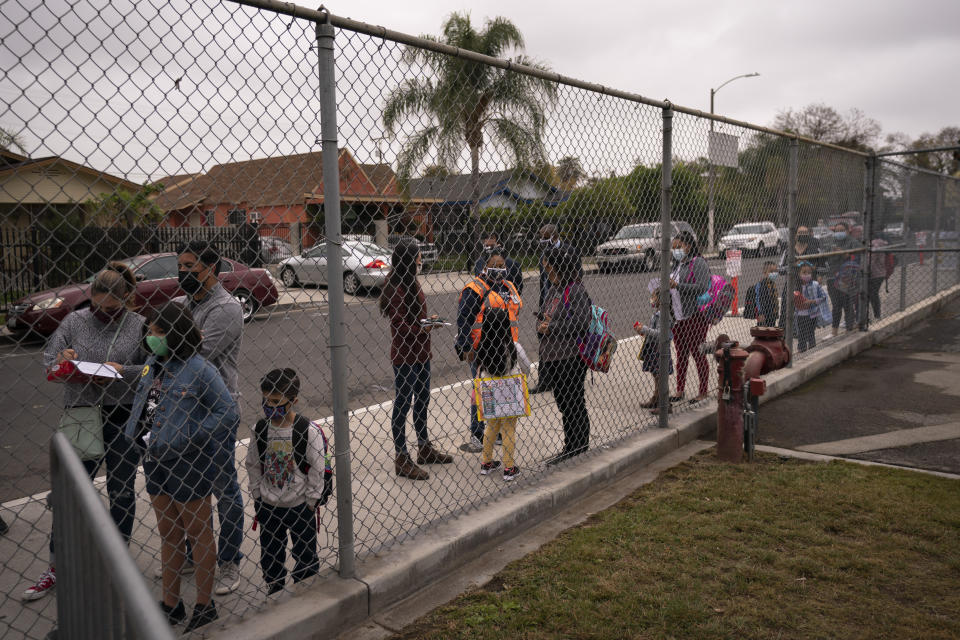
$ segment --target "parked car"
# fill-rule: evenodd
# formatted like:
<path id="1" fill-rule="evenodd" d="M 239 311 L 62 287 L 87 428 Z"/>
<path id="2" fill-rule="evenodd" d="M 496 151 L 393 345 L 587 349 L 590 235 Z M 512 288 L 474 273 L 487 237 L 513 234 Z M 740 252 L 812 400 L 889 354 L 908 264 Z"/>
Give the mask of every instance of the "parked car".
<path id="1" fill-rule="evenodd" d="M 904 222 L 892 223 L 884 226 L 882 233 L 889 242 L 902 242 L 904 237 Z"/>
<path id="2" fill-rule="evenodd" d="M 291 245 L 285 239 L 275 236 L 261 236 L 261 259 L 264 264 L 276 264 L 285 259 L 294 255 Z"/>
<path id="3" fill-rule="evenodd" d="M 651 271 L 657 267 L 661 240 L 660 223 L 641 223 L 623 226 L 612 238 L 597 247 L 595 257 L 599 272 L 605 272 L 616 267 L 638 267 L 642 270 Z M 690 225 L 683 221 L 671 222 L 672 229 L 671 237 L 682 231 L 687 231 L 697 237 Z"/>
<path id="4" fill-rule="evenodd" d="M 31 332 L 45 336 L 52 334 L 71 311 L 89 306 L 91 277 L 86 282 L 68 285 L 35 293 L 18 300 L 8 313 L 7 328 L 16 335 Z M 179 287 L 177 261 L 177 255 L 172 253 L 142 255 L 121 260 L 131 268 L 137 280 L 134 308 L 139 311 L 155 308 L 184 293 Z M 279 296 L 273 277 L 264 269 L 250 268 L 238 262 L 223 257 L 218 278 L 225 289 L 241 302 L 245 321 L 250 321 L 259 308 L 275 304 Z"/>
<path id="5" fill-rule="evenodd" d="M 737 249 L 751 252 L 758 257 L 771 252 L 776 252 L 780 239 L 775 225 L 768 221 L 737 224 L 721 237 L 717 245 L 721 258 L 724 258 L 728 249 Z"/>
<path id="6" fill-rule="evenodd" d="M 821 252 L 827 252 L 831 250 L 833 246 L 833 231 L 828 226 L 814 226 L 811 230 L 811 234 L 817 241 Z"/>
<path id="7" fill-rule="evenodd" d="M 392 251 L 401 238 L 406 237 L 413 237 L 418 243 L 420 249 L 422 264 L 425 268 L 434 264 L 438 258 L 438 251 L 435 245 L 417 237 L 413 236 L 405 236 L 398 234 L 390 234 L 388 237 L 388 248 Z"/>
<path id="8" fill-rule="evenodd" d="M 344 240 L 342 247 L 341 265 L 343 270 L 344 291 L 351 295 L 355 295 L 365 288 L 380 288 L 385 282 L 390 268 L 391 250 L 371 242 L 359 240 Z M 308 284 L 327 285 L 327 266 L 328 260 L 326 243 L 320 243 L 296 256 L 284 260 L 278 265 L 281 280 L 287 288 Z"/>

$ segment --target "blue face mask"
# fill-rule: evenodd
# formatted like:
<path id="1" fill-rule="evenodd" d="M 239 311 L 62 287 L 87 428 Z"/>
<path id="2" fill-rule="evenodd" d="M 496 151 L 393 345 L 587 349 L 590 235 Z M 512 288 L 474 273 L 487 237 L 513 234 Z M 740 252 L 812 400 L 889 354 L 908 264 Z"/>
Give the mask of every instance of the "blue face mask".
<path id="1" fill-rule="evenodd" d="M 779 274 L 776 272 L 772 272 L 768 274 L 768 278 L 773 281 L 777 280 Z"/>
<path id="2" fill-rule="evenodd" d="M 839 232 L 834 232 L 833 236 L 835 240 L 840 241 L 841 241 L 847 238 L 847 232 L 843 231 L 837 231 Z"/>
<path id="3" fill-rule="evenodd" d="M 683 260 L 686 256 L 686 251 L 682 248 L 672 248 L 672 254 L 675 260 L 679 261 Z"/>
<path id="4" fill-rule="evenodd" d="M 290 401 L 283 405 L 275 406 L 269 406 L 265 400 L 262 404 L 265 417 L 270 420 L 281 420 L 286 416 L 290 406 Z"/>

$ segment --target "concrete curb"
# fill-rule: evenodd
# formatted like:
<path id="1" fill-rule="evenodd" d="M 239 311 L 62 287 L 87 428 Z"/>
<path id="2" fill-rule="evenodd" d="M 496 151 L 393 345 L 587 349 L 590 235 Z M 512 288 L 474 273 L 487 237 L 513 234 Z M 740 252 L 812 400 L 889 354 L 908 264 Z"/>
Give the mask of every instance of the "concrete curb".
<path id="1" fill-rule="evenodd" d="M 715 426 L 715 406 L 709 405 L 671 416 L 671 428 L 645 430 L 613 446 L 595 450 L 553 474 L 532 476 L 531 481 L 507 499 L 437 525 L 415 539 L 358 563 L 356 579 L 329 577 L 301 595 L 263 611 L 233 627 L 211 634 L 212 638 L 235 640 L 276 638 L 286 640 L 334 636 L 361 623 L 433 581 L 466 563 L 470 558 L 510 538 L 513 533 L 563 509 L 573 501 L 582 500 L 600 488 L 710 432 Z M 761 401 L 769 401 L 805 383 L 813 377 L 932 314 L 960 295 L 959 285 L 916 308 L 889 318 L 872 331 L 850 335 L 824 347 L 791 369 L 783 370 L 767 376 L 767 393 Z"/>

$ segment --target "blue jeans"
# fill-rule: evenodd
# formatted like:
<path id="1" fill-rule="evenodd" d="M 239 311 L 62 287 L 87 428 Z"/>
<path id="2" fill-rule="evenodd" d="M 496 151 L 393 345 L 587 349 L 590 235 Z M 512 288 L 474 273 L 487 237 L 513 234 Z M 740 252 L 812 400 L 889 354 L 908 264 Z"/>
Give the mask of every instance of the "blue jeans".
<path id="1" fill-rule="evenodd" d="M 218 564 L 239 563 L 243 556 L 240 550 L 243 540 L 244 510 L 235 461 L 235 447 L 237 431 L 239 424 L 239 420 L 217 447 L 213 457 L 217 472 L 214 482 L 213 493 L 217 500 L 217 509 L 219 521 L 219 536 L 217 550 Z M 192 551 L 188 538 L 186 544 L 187 557 L 192 558 Z"/>
<path id="2" fill-rule="evenodd" d="M 430 397 L 430 361 L 422 363 L 405 364 L 393 366 L 395 382 L 395 399 L 392 412 L 391 429 L 397 455 L 408 453 L 406 443 L 406 417 L 413 399 L 413 422 L 419 446 L 429 443 L 427 427 L 427 420 Z"/>
<path id="3" fill-rule="evenodd" d="M 477 414 L 477 408 L 476 397 L 471 401 L 470 412 L 470 433 L 482 442 L 484 438 L 485 423 L 479 420 Z M 474 361 L 469 363 L 471 375 L 471 390 L 473 387 L 473 379 L 477 378 L 478 372 L 476 362 Z"/>

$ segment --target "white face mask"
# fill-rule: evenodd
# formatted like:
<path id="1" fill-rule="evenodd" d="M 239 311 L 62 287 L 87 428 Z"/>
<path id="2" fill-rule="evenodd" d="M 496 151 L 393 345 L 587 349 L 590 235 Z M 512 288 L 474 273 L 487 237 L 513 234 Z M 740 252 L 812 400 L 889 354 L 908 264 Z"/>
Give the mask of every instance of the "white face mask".
<path id="1" fill-rule="evenodd" d="M 679 261 L 683 260 L 686 256 L 686 251 L 682 248 L 672 248 L 672 254 L 675 260 Z"/>

